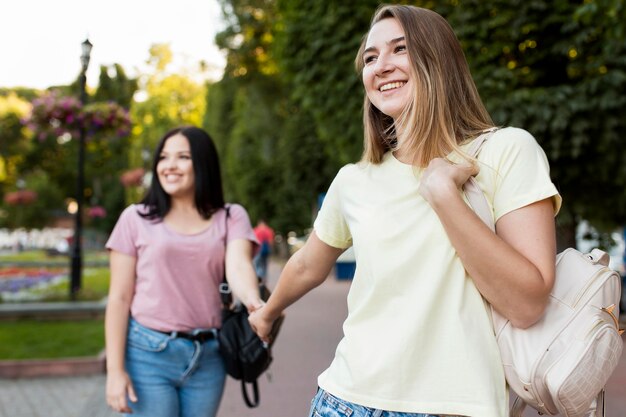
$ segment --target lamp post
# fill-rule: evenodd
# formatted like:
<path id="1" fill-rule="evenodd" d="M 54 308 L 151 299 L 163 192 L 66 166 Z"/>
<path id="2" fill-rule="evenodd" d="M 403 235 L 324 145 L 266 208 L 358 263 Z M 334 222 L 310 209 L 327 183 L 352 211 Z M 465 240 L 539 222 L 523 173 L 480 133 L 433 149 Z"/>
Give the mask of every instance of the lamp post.
<path id="1" fill-rule="evenodd" d="M 77 293 L 81 287 L 82 263 L 82 244 L 81 240 L 82 232 L 82 209 L 84 197 L 84 170 L 85 148 L 85 127 L 83 123 L 79 123 L 79 130 L 78 155 L 78 168 L 76 197 L 77 209 L 75 215 L 75 226 L 72 251 L 71 252 L 71 270 L 70 293 L 70 298 L 75 301 Z M 80 91 L 80 100 L 82 107 L 86 102 L 86 74 L 90 59 L 91 50 L 93 46 L 87 38 L 81 45 L 82 49 L 81 58 L 82 67 L 79 81 Z"/>

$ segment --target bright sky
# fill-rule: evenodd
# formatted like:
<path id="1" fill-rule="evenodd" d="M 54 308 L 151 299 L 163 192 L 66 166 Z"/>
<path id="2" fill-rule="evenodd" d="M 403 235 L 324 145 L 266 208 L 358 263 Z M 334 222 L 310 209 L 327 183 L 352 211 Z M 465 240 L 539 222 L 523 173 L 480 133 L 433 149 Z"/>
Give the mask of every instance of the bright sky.
<path id="1" fill-rule="evenodd" d="M 0 87 L 14 87 L 18 86 L 39 88 L 72 83 L 80 72 L 81 43 L 88 37 L 93 46 L 87 78 L 88 85 L 97 86 L 100 65 L 121 64 L 129 76 L 135 76 L 149 56 L 149 47 L 155 43 L 169 43 L 174 55 L 174 68 L 195 67 L 202 59 L 215 68 L 212 78 L 219 79 L 225 60 L 214 44 L 214 35 L 224 27 L 221 21 L 221 9 L 216 0 L 14 0 L 3 2 L 0 29 Z"/>

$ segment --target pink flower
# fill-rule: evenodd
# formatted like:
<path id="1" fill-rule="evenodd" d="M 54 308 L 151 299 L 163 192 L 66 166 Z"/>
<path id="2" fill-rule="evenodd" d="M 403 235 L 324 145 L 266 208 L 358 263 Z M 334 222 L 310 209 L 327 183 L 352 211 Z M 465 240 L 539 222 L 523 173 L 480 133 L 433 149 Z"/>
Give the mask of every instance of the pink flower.
<path id="1" fill-rule="evenodd" d="M 38 194 L 34 191 L 24 189 L 26 190 L 19 190 L 12 192 L 8 193 L 4 196 L 4 200 L 6 204 L 13 205 L 13 206 L 18 205 L 27 205 L 37 200 Z"/>
<path id="2" fill-rule="evenodd" d="M 104 207 L 100 206 L 93 206 L 88 209 L 87 214 L 90 218 L 105 218 L 107 214 L 106 210 Z"/>

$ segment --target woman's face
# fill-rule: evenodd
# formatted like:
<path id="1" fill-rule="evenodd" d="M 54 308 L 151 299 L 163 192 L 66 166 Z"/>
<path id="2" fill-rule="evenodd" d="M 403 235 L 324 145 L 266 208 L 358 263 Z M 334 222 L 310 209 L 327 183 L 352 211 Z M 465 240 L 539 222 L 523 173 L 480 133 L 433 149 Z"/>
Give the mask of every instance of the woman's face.
<path id="1" fill-rule="evenodd" d="M 167 139 L 160 154 L 156 169 L 159 182 L 166 193 L 173 197 L 178 197 L 193 196 L 195 191 L 194 185 L 195 179 L 190 147 L 188 139 L 179 133 Z"/>
<path id="2" fill-rule="evenodd" d="M 373 105 L 383 113 L 395 119 L 399 116 L 411 100 L 410 63 L 406 45 L 405 33 L 396 18 L 387 18 L 378 22 L 371 28 L 367 38 L 363 56 L 364 65 L 362 73 L 363 82 L 367 96 Z"/>

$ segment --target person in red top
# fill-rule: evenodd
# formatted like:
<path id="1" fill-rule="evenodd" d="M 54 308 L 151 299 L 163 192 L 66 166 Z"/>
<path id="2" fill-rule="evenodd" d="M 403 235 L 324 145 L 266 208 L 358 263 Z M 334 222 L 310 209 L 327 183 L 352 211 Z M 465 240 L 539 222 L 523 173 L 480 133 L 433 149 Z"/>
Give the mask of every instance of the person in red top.
<path id="1" fill-rule="evenodd" d="M 272 247 L 274 240 L 274 230 L 266 224 L 266 223 L 263 219 L 259 219 L 258 223 L 254 228 L 254 232 L 260 245 L 260 248 L 254 258 L 254 263 L 257 275 L 261 281 L 265 281 L 267 273 L 267 265 L 269 257 L 272 251 Z"/>

